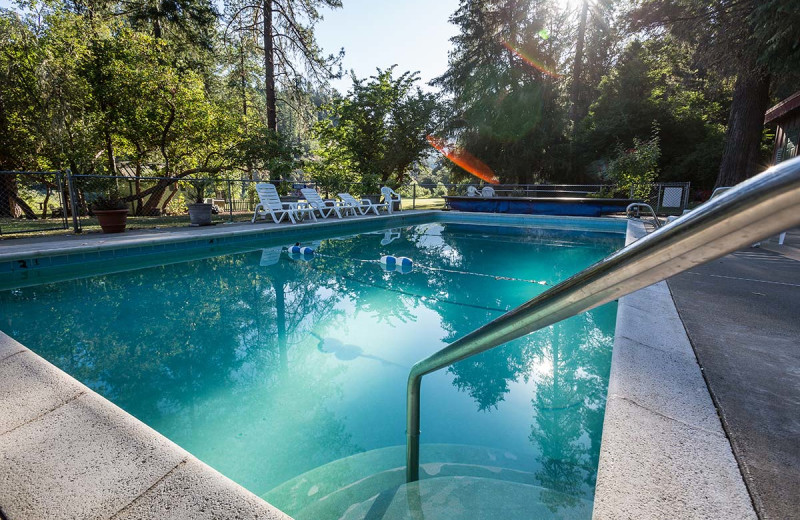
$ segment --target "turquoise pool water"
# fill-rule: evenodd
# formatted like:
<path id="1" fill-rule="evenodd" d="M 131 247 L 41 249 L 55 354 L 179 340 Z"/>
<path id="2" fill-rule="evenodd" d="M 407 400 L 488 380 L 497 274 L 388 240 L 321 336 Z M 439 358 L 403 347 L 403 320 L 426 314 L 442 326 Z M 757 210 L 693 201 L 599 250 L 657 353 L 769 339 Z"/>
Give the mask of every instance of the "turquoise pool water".
<path id="1" fill-rule="evenodd" d="M 275 247 L 0 292 L 1 329 L 232 479 L 301 520 L 364 516 L 376 507 L 375 493 L 398 486 L 404 459 L 405 425 L 405 384 L 410 365 L 621 247 L 625 238 L 621 234 L 438 223 L 325 240 L 311 245 L 318 251 L 312 261 L 296 260 Z M 553 516 L 593 498 L 617 304 L 609 304 L 425 377 L 423 384 L 422 477 L 467 476 L 506 480 L 552 491 L 547 506 Z M 377 260 L 386 253 L 413 258 L 416 268 L 410 273 L 385 272 Z M 334 493 L 338 500 L 318 500 Z"/>

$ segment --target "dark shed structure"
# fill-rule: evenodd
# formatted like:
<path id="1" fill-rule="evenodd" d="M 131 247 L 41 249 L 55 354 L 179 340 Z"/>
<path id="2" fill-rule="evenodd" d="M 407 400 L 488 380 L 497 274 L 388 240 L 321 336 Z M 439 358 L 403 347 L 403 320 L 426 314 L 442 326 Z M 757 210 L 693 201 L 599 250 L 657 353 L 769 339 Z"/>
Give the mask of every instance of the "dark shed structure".
<path id="1" fill-rule="evenodd" d="M 798 143 L 800 140 L 800 90 L 771 108 L 765 113 L 765 125 L 776 125 L 776 137 L 772 163 L 777 164 L 781 162 L 798 156 Z"/>

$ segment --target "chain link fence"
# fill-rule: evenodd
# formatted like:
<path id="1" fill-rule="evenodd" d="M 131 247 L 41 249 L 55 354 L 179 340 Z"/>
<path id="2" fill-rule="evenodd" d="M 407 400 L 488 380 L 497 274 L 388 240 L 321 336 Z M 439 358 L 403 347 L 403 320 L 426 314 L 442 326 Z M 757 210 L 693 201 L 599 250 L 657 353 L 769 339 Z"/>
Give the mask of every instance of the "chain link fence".
<path id="1" fill-rule="evenodd" d="M 0 171 L 0 235 L 7 235 L 68 229 L 67 215 L 68 211 L 65 202 L 68 198 L 65 172 Z"/>
<path id="2" fill-rule="evenodd" d="M 213 204 L 212 223 L 246 222 L 250 220 L 259 201 L 255 188 L 257 182 L 271 182 L 275 184 L 283 200 L 287 202 L 302 200 L 301 188 L 316 188 L 324 198 L 335 198 L 340 191 L 378 201 L 379 186 L 353 182 L 340 182 L 328 184 L 310 179 L 293 181 L 261 178 L 247 179 L 210 179 L 120 175 L 116 176 L 74 175 L 68 171 L 38 172 L 0 171 L 0 235 L 65 230 L 76 232 L 100 230 L 92 209 L 92 202 L 115 193 L 129 208 L 128 229 L 186 226 L 189 222 L 187 205 L 198 200 Z M 649 204 L 660 214 L 680 214 L 688 205 L 690 183 L 655 183 L 622 189 L 611 184 L 505 184 L 492 186 L 495 196 L 537 198 L 551 197 L 566 198 L 628 198 L 641 200 Z M 397 189 L 403 199 L 403 209 L 446 209 L 446 196 L 464 196 L 475 190 L 479 191 L 485 186 L 477 183 L 418 183 L 412 180 Z"/>
<path id="3" fill-rule="evenodd" d="M 75 195 L 78 224 L 81 229 L 95 229 L 98 225 L 92 211 L 92 202 L 113 193 L 127 203 L 129 211 L 128 228 L 140 228 L 187 225 L 189 221 L 187 205 L 200 201 L 212 204 L 212 223 L 229 223 L 250 221 L 259 202 L 255 187 L 258 182 L 270 182 L 275 185 L 284 202 L 303 200 L 300 190 L 304 188 L 315 188 L 326 198 L 335 198 L 337 193 L 347 191 L 354 195 L 378 199 L 379 187 L 369 187 L 361 183 L 339 183 L 335 186 L 329 186 L 310 180 L 289 181 L 278 179 L 218 179 L 77 175 L 71 175 L 70 178 Z"/>

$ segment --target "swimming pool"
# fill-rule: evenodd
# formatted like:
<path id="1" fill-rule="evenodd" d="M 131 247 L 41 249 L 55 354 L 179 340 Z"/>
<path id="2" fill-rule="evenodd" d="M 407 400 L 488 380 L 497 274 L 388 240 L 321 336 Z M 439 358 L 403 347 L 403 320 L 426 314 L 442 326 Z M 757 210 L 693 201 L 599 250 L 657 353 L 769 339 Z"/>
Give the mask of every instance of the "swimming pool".
<path id="1" fill-rule="evenodd" d="M 313 261 L 293 260 L 277 246 L 221 256 L 16 289 L 0 293 L 3 330 L 223 473 L 297 518 L 364 517 L 381 507 L 380 498 L 403 481 L 405 380 L 411 364 L 619 248 L 625 239 L 622 234 L 449 223 L 431 223 L 380 232 L 332 238 L 316 243 Z M 597 464 L 615 317 L 612 303 L 426 377 L 424 381 L 422 475 L 448 493 L 458 494 L 443 484 L 487 484 L 489 477 L 509 484 L 502 489 L 516 496 L 531 487 L 554 516 L 568 510 L 589 515 Z M 415 269 L 410 274 L 386 273 L 376 260 L 385 252 L 414 259 Z"/>

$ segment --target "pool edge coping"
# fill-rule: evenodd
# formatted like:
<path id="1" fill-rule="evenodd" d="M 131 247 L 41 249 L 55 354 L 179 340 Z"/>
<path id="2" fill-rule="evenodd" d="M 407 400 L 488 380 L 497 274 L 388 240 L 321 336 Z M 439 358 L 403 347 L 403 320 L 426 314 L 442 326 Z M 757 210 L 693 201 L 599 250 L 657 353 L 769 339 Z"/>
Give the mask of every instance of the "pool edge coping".
<path id="1" fill-rule="evenodd" d="M 757 518 L 729 440 L 724 431 L 696 357 L 666 282 L 662 281 L 619 299 L 595 496 L 593 519 L 636 518 Z M 626 245 L 648 234 L 642 222 L 628 221 Z"/>
<path id="2" fill-rule="evenodd" d="M 135 234 L 68 236 L 60 240 L 31 241 L 24 244 L 10 244 L 11 251 L 0 247 L 0 275 L 36 271 L 69 265 L 169 252 L 252 243 L 262 240 L 295 239 L 310 235 L 330 235 L 338 230 L 343 234 L 358 232 L 365 226 L 378 229 L 395 226 L 429 222 L 487 223 L 487 219 L 495 220 L 497 224 L 514 226 L 544 223 L 552 227 L 590 231 L 622 232 L 620 220 L 606 217 L 568 217 L 537 215 L 516 215 L 428 210 L 408 210 L 390 214 L 361 216 L 342 219 L 322 219 L 318 221 L 293 224 L 255 223 L 239 223 L 228 226 L 192 228 L 168 228 L 156 230 L 143 230 Z"/>
<path id="3" fill-rule="evenodd" d="M 211 512 L 214 518 L 256 518 L 274 520 L 292 520 L 289 516 L 204 463 L 185 450 L 4 333 L 0 330 L 0 376 L 1 410 L 13 409 L 0 424 L 0 458 L 10 469 L 0 479 L 0 510 L 8 520 L 29 519 L 43 520 L 68 517 L 128 519 L 145 517 L 174 518 L 194 518 L 197 511 Z"/>

